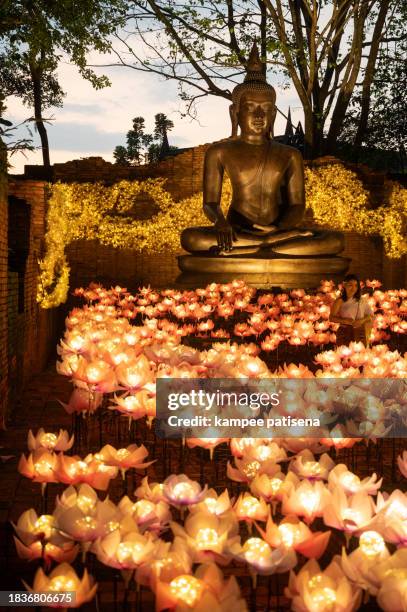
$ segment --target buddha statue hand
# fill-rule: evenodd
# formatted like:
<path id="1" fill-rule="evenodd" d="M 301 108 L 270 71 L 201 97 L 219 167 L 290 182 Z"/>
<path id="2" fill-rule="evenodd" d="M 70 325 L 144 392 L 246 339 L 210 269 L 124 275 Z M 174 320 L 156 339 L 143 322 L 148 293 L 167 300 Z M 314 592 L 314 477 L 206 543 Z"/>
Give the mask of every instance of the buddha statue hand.
<path id="1" fill-rule="evenodd" d="M 214 226 L 216 233 L 218 245 L 219 250 L 224 251 L 231 251 L 233 247 L 233 241 L 237 241 L 237 236 L 235 231 L 232 225 L 225 219 L 218 219 Z"/>

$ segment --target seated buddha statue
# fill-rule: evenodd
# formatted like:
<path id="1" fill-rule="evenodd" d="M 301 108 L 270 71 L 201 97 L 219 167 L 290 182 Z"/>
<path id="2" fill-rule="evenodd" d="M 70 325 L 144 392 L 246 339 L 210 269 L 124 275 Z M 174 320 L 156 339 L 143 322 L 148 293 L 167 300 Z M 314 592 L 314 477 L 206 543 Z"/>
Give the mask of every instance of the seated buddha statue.
<path id="1" fill-rule="evenodd" d="M 274 88 L 267 82 L 256 45 L 254 45 L 249 58 L 244 82 L 233 89 L 230 110 L 232 125 L 232 134 L 230 138 L 213 144 L 207 150 L 204 162 L 203 195 L 203 208 L 208 219 L 213 222 L 213 226 L 189 227 L 181 233 L 181 246 L 191 254 L 223 257 L 245 256 L 251 253 L 253 257 L 269 258 L 287 256 L 332 256 L 342 251 L 344 247 L 343 235 L 339 232 L 301 228 L 305 208 L 304 172 L 302 154 L 296 149 L 275 141 L 272 136 L 276 110 L 276 94 Z M 230 207 L 225 218 L 220 205 L 223 178 L 226 173 L 230 178 L 233 193 Z"/>

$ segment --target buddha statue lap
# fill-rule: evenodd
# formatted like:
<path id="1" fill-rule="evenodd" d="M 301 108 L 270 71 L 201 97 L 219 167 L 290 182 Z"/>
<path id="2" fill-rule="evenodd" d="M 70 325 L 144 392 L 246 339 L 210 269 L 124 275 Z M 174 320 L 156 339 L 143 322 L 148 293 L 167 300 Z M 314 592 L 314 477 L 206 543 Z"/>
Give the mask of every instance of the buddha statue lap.
<path id="1" fill-rule="evenodd" d="M 214 223 L 212 227 L 190 227 L 181 232 L 181 246 L 191 254 L 178 257 L 180 270 L 206 281 L 226 282 L 235 278 L 242 278 L 258 286 L 309 287 L 317 285 L 321 279 L 341 277 L 348 267 L 350 260 L 337 256 L 344 248 L 343 235 L 339 232 L 301 228 L 305 210 L 304 172 L 302 155 L 298 150 L 273 140 L 272 134 L 276 111 L 274 88 L 267 82 L 255 44 L 250 54 L 245 81 L 233 90 L 230 111 L 232 123 L 232 137 L 209 146 L 205 156 L 203 187 L 204 213 Z M 231 205 L 225 218 L 220 206 L 223 179 L 225 174 L 230 178 L 233 193 Z"/>

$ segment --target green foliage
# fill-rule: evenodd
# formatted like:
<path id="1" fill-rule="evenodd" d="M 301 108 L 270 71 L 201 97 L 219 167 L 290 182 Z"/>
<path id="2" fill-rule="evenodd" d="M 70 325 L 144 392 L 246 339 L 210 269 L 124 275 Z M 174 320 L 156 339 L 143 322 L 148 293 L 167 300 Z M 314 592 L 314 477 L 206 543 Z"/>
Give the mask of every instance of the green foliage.
<path id="1" fill-rule="evenodd" d="M 157 161 L 164 156 L 176 152 L 177 147 L 169 146 L 167 133 L 174 127 L 173 122 L 163 113 L 159 113 L 155 115 L 155 126 L 153 134 L 145 134 L 145 118 L 136 116 L 133 120 L 133 128 L 127 132 L 126 140 L 127 146 L 117 146 L 114 151 L 113 155 L 117 164 L 126 166 L 133 165 L 138 165 L 144 162 L 152 163 Z"/>
<path id="2" fill-rule="evenodd" d="M 124 22 L 127 0 L 43 0 L 0 0 L 0 102 L 13 95 L 21 98 L 24 104 L 34 108 L 35 124 L 40 133 L 45 165 L 49 165 L 48 142 L 42 114 L 44 109 L 61 105 L 64 93 L 58 81 L 57 68 L 59 61 L 64 58 L 77 66 L 81 75 L 97 89 L 110 84 L 106 76 L 98 76 L 87 64 L 87 56 L 90 51 L 107 52 L 111 47 L 111 36 Z"/>

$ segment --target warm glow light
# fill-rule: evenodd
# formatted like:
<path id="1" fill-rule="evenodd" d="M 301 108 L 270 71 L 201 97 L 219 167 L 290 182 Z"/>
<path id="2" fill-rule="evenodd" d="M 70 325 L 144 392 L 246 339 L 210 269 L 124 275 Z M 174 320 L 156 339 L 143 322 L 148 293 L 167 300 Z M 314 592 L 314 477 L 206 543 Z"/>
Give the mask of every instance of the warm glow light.
<path id="1" fill-rule="evenodd" d="M 360 537 L 359 542 L 359 546 L 364 555 L 365 555 L 369 558 L 373 558 L 381 554 L 385 549 L 385 543 L 383 538 L 378 532 L 374 531 L 365 531 Z"/>
<path id="2" fill-rule="evenodd" d="M 174 596 L 179 600 L 191 607 L 197 604 L 202 595 L 204 588 L 204 584 L 195 577 L 187 575 L 180 575 L 172 580 L 170 584 L 170 590 L 173 596 Z"/>
<path id="3" fill-rule="evenodd" d="M 198 530 L 198 531 L 195 537 L 196 547 L 200 550 L 205 550 L 209 548 L 218 544 L 219 538 L 218 534 L 216 530 L 211 528 L 202 528 Z"/>

